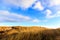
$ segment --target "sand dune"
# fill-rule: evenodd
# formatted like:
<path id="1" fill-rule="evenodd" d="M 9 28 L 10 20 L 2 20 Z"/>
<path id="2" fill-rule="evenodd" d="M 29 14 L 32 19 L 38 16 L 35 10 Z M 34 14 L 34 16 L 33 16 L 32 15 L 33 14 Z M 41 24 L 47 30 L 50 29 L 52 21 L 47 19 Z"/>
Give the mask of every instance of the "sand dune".
<path id="1" fill-rule="evenodd" d="M 13 26 L 11 27 L 0 27 L 0 40 L 60 40 L 60 28 L 56 29 L 50 29 L 42 27 L 35 27 L 37 26 L 33 27 L 27 27 L 17 26 Z"/>

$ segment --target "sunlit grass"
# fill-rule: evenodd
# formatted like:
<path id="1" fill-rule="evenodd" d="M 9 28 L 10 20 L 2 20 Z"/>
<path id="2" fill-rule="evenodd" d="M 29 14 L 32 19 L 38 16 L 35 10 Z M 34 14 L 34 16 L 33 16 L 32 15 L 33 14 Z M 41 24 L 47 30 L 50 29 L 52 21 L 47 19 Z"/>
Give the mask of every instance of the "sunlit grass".
<path id="1" fill-rule="evenodd" d="M 56 29 L 50 29 L 42 27 L 38 27 L 34 26 L 30 27 L 25 27 L 18 26 L 14 27 L 0 27 L 0 40 L 60 40 L 60 28 Z"/>

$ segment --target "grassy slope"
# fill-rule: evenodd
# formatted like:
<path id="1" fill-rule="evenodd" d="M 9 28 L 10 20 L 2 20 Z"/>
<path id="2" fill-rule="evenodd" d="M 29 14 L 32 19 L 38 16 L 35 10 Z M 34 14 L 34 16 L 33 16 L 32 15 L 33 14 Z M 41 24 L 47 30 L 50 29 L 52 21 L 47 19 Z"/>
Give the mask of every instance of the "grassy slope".
<path id="1" fill-rule="evenodd" d="M 17 26 L 15 27 L 7 27 L 9 28 L 5 27 L 0 27 L 0 40 L 60 40 L 60 29 L 49 29 L 41 27 L 23 27 L 19 26 L 21 27 Z"/>

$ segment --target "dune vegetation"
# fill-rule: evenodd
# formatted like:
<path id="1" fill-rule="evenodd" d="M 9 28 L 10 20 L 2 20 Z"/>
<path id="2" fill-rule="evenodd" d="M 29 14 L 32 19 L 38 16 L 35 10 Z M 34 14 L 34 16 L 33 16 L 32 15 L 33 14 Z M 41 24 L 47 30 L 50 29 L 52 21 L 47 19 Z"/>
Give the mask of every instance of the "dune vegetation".
<path id="1" fill-rule="evenodd" d="M 60 28 L 54 29 L 49 29 L 47 28 L 34 26 L 30 27 L 17 26 L 13 26 L 11 27 L 0 27 L 0 40 L 60 40 Z"/>

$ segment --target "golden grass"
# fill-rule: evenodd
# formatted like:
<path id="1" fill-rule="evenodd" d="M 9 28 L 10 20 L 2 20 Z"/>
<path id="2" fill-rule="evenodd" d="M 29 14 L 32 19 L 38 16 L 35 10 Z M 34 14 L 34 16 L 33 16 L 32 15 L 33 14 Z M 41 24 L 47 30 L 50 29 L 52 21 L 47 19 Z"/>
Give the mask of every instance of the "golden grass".
<path id="1" fill-rule="evenodd" d="M 11 29 L 13 28 L 9 27 L 0 27 L 0 31 L 12 30 Z"/>
<path id="2" fill-rule="evenodd" d="M 35 27 L 37 26 L 27 27 L 15 26 L 11 27 L 0 27 L 0 40 L 60 40 L 60 28 L 56 29 L 50 29 L 42 27 Z"/>

